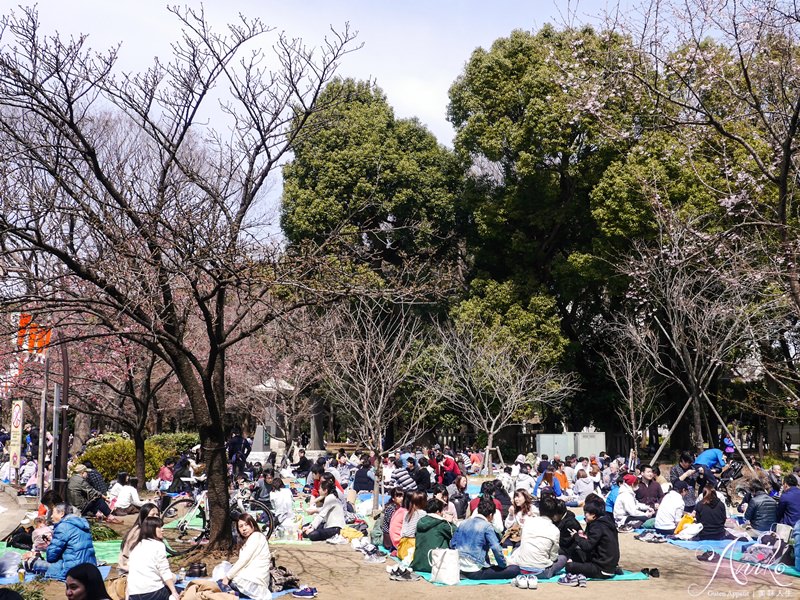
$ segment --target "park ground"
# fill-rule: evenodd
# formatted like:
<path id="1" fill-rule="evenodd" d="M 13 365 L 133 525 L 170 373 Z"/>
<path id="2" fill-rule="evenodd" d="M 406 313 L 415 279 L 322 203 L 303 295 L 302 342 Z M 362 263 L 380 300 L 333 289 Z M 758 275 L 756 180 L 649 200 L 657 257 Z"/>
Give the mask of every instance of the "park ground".
<path id="1" fill-rule="evenodd" d="M 520 597 L 535 595 L 542 598 L 563 598 L 565 594 L 590 597 L 594 600 L 618 600 L 622 599 L 653 600 L 667 596 L 677 598 L 783 598 L 800 600 L 800 578 L 766 572 L 737 574 L 739 583 L 732 576 L 730 563 L 726 561 L 719 565 L 699 562 L 694 553 L 668 544 L 652 544 L 636 541 L 631 534 L 620 534 L 621 566 L 626 570 L 639 571 L 644 568 L 658 568 L 661 576 L 646 581 L 590 582 L 586 589 L 568 588 L 554 584 L 542 584 L 537 591 L 521 590 L 509 586 L 457 586 L 452 588 L 436 586 L 426 582 L 391 582 L 384 566 L 364 563 L 361 554 L 346 546 L 334 546 L 324 543 L 298 546 L 274 545 L 272 549 L 278 563 L 287 567 L 300 578 L 301 583 L 317 587 L 320 600 L 339 598 L 392 600 L 396 598 L 427 598 L 469 600 L 486 600 L 486 596 Z M 0 514 L 0 533 L 7 532 L 18 520 L 20 513 L 8 511 Z M 47 583 L 45 596 L 48 600 L 65 599 L 63 583 Z M 0 493 L 0 505 L 13 509 L 8 497 Z M 734 568 L 743 566 L 734 562 Z M 119 528 L 126 529 L 127 523 Z"/>

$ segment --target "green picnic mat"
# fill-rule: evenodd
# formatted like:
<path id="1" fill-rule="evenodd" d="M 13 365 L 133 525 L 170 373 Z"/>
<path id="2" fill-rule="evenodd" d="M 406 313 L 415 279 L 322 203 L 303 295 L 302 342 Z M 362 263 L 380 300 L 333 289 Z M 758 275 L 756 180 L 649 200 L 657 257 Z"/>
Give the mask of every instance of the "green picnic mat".
<path id="1" fill-rule="evenodd" d="M 118 563 L 122 540 L 111 540 L 109 541 L 96 541 L 92 543 L 94 547 L 97 560 L 112 564 Z M 0 542 L 0 552 L 13 551 L 22 554 L 26 552 L 26 550 L 10 547 L 4 542 Z"/>

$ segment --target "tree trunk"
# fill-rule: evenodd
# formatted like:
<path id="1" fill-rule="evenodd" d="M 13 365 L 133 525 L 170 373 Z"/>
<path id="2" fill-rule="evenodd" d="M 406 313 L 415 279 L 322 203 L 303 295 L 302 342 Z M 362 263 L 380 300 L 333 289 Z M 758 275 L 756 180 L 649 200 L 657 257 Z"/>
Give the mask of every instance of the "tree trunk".
<path id="1" fill-rule="evenodd" d="M 75 412 L 74 422 L 73 439 L 70 449 L 70 453 L 73 455 L 77 455 L 82 449 L 90 436 L 91 424 L 91 417 L 85 413 Z"/>
<path id="2" fill-rule="evenodd" d="M 216 422 L 209 425 L 200 427 L 200 438 L 204 453 L 208 487 L 208 494 L 211 525 L 209 548 L 230 549 L 232 542 L 232 534 L 229 507 L 229 497 L 224 429 L 221 422 Z"/>
<path id="3" fill-rule="evenodd" d="M 756 420 L 756 425 L 754 434 L 756 445 L 757 452 L 760 460 L 763 460 L 764 454 L 764 450 L 762 422 L 762 417 L 758 416 Z"/>
<path id="4" fill-rule="evenodd" d="M 141 490 L 145 489 L 146 480 L 145 465 L 145 440 L 143 430 L 133 430 L 133 438 L 135 449 L 135 473 L 138 480 L 138 484 L 137 488 Z"/>
<path id="5" fill-rule="evenodd" d="M 310 429 L 309 450 L 323 450 L 323 433 L 324 429 L 322 400 L 317 394 L 313 394 L 311 400 L 311 410 Z"/>
<path id="6" fill-rule="evenodd" d="M 766 417 L 766 426 L 767 440 L 770 453 L 774 455 L 781 456 L 784 454 L 783 449 L 784 449 L 783 442 L 780 431 L 780 424 L 779 420 L 772 417 Z"/>
<path id="7" fill-rule="evenodd" d="M 693 394 L 692 399 L 692 413 L 693 417 L 692 424 L 692 443 L 695 451 L 698 453 L 702 452 L 704 448 L 704 443 L 702 429 L 702 407 L 697 394 Z"/>
<path id="8" fill-rule="evenodd" d="M 487 474 L 491 476 L 492 468 L 491 456 L 490 452 L 493 447 L 494 436 L 494 432 L 490 432 L 487 437 L 487 446 L 482 459 L 479 472 L 479 475 L 481 475 L 483 471 L 484 466 L 488 467 L 487 468 Z"/>

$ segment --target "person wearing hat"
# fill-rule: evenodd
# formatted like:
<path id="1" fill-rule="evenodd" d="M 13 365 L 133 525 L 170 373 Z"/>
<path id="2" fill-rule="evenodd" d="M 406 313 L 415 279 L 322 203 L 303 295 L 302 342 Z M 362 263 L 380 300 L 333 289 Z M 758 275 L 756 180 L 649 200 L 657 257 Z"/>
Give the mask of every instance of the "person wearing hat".
<path id="1" fill-rule="evenodd" d="M 662 535 L 673 535 L 678 523 L 685 513 L 685 503 L 684 499 L 688 491 L 688 485 L 685 481 L 677 480 L 672 486 L 672 488 L 662 499 L 655 516 L 655 525 L 656 532 Z"/>
<path id="2" fill-rule="evenodd" d="M 79 464 L 73 469 L 73 474 L 68 481 L 66 494 L 68 503 L 80 510 L 82 515 L 93 515 L 99 512 L 105 516 L 108 522 L 115 523 L 121 523 L 121 520 L 111 515 L 111 511 L 105 499 L 100 492 L 90 485 L 87 480 L 88 476 L 88 470 L 85 465 Z"/>
<path id="3" fill-rule="evenodd" d="M 654 511 L 647 505 L 637 501 L 635 495 L 636 488 L 638 487 L 638 480 L 636 476 L 632 474 L 627 474 L 623 476 L 623 482 L 620 487 L 618 496 L 614 504 L 613 515 L 618 527 L 627 530 L 641 526 L 647 519 L 651 517 Z"/>

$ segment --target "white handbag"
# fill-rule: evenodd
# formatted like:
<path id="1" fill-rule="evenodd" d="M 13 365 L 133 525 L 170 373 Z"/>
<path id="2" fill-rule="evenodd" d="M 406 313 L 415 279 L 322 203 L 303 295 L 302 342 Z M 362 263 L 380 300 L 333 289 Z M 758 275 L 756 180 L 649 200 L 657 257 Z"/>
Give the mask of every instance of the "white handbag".
<path id="1" fill-rule="evenodd" d="M 429 550 L 428 556 L 431 566 L 431 582 L 447 585 L 457 585 L 460 580 L 460 574 L 459 555 L 458 550 L 439 548 Z"/>

